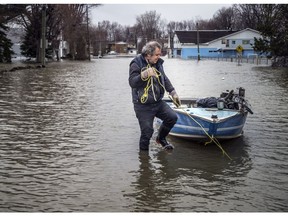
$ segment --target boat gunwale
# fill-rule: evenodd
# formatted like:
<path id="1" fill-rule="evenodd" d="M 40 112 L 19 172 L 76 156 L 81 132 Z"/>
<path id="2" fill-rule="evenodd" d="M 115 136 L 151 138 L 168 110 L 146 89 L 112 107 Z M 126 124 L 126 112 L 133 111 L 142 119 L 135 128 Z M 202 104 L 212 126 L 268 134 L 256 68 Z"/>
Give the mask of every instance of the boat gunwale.
<path id="1" fill-rule="evenodd" d="M 220 117 L 215 118 L 202 116 L 198 114 L 192 113 L 188 113 L 190 112 L 184 109 L 197 109 L 197 107 L 189 108 L 174 108 L 172 107 L 175 112 L 178 113 L 189 116 L 194 118 L 195 117 L 199 118 L 205 121 L 209 121 L 211 123 L 220 123 L 236 116 L 239 115 L 245 114 L 247 112 L 244 112 L 244 113 L 239 110 L 235 110 L 229 109 L 219 110 L 216 108 L 210 111 L 216 111 L 220 112 L 223 111 L 223 112 L 227 111 L 232 112 L 236 112 L 228 116 L 222 117 L 218 118 Z M 202 108 L 200 109 L 204 109 L 206 110 L 206 108 Z M 211 109 L 212 108 L 207 108 L 207 109 Z M 199 107 L 198 107 L 199 109 L 201 108 Z"/>

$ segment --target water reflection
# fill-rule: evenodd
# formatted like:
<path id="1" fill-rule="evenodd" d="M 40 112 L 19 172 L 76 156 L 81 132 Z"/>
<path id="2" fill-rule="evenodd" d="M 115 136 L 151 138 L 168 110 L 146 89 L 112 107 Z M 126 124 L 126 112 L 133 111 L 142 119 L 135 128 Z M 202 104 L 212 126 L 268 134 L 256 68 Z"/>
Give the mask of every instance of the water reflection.
<path id="1" fill-rule="evenodd" d="M 230 160 L 221 155 L 220 150 L 213 146 L 204 146 L 198 143 L 193 143 L 183 140 L 169 137 L 170 140 L 176 147 L 172 154 L 158 148 L 150 153 L 139 152 L 139 169 L 135 176 L 137 180 L 132 184 L 135 189 L 135 193 L 129 195 L 135 198 L 134 211 L 147 211 L 151 212 L 166 211 L 195 211 L 216 211 L 219 200 L 222 200 L 221 208 L 227 204 L 224 200 L 227 195 L 231 193 L 234 189 L 243 185 L 246 176 L 252 168 L 252 163 L 247 151 L 249 147 L 243 138 L 225 142 L 223 146 L 233 160 Z M 227 211 L 231 210 L 232 206 L 227 206 Z"/>
<path id="2" fill-rule="evenodd" d="M 136 204 L 134 204 L 135 211 L 147 212 L 148 211 L 167 211 L 167 208 L 170 209 L 169 205 L 169 201 L 172 195 L 165 190 L 165 186 L 170 180 L 166 173 L 160 168 L 155 169 L 150 157 L 149 154 L 141 152 L 139 155 L 139 161 L 140 163 L 138 172 L 137 181 L 135 184 L 135 194 Z M 170 184 L 169 188 L 172 186 Z"/>

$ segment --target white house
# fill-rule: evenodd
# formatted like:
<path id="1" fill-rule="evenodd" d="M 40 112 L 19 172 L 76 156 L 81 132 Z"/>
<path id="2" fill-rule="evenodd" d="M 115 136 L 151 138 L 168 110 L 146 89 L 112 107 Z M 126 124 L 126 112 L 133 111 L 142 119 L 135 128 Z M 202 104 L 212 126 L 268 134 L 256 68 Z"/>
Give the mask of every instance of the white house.
<path id="1" fill-rule="evenodd" d="M 256 54 L 253 47 L 255 40 L 254 38 L 260 38 L 261 36 L 260 32 L 249 28 L 240 31 L 224 30 L 212 30 L 176 31 L 173 40 L 173 51 L 172 49 L 173 56 L 182 58 L 184 59 L 195 58 L 199 55 L 202 57 L 233 57 L 240 54 L 244 57 L 252 54 Z"/>

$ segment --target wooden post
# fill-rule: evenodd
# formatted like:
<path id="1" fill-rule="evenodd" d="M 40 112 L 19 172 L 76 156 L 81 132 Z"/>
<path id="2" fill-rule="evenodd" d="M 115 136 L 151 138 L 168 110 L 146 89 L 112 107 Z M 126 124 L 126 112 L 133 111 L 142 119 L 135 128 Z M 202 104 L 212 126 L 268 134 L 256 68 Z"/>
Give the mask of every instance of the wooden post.
<path id="1" fill-rule="evenodd" d="M 198 62 L 200 60 L 200 56 L 199 43 L 199 33 L 198 22 L 196 23 L 197 29 L 197 43 L 198 57 Z"/>
<path id="2" fill-rule="evenodd" d="M 42 66 L 45 66 L 45 62 L 46 46 L 46 6 L 44 5 L 42 9 L 42 21 L 41 19 L 42 23 L 41 36 L 41 62 Z"/>
<path id="3" fill-rule="evenodd" d="M 88 5 L 86 5 L 86 12 L 87 26 L 87 43 L 88 47 L 87 45 L 88 53 L 88 60 L 91 61 L 90 50 L 90 41 L 89 28 L 89 24 L 88 9 Z"/>

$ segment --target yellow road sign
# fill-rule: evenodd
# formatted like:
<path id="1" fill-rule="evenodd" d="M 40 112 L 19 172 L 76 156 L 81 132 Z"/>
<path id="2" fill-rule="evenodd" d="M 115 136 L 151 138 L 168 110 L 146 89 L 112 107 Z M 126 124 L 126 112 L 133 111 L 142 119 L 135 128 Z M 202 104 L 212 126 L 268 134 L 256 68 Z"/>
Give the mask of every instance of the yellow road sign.
<path id="1" fill-rule="evenodd" d="M 240 53 L 243 51 L 243 47 L 240 45 L 239 44 L 236 48 L 236 51 Z"/>

